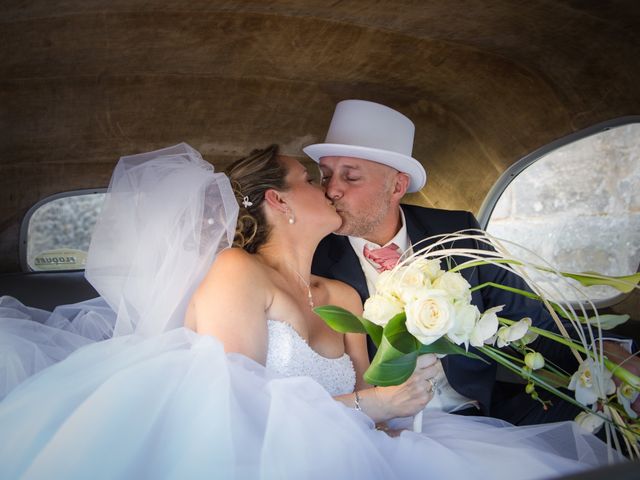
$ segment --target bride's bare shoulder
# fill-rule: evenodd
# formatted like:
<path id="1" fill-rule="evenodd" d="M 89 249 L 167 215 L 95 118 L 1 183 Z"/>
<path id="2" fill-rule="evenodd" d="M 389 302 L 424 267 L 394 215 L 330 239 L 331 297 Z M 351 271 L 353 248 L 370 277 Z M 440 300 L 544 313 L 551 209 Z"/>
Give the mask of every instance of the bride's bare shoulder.
<path id="1" fill-rule="evenodd" d="M 249 253 L 242 249 L 237 247 L 232 247 L 226 249 L 219 253 L 212 266 L 212 267 L 221 266 L 227 268 L 239 267 L 248 268 L 263 268 L 263 263 L 253 254 Z"/>
<path id="2" fill-rule="evenodd" d="M 247 252 L 240 248 L 233 247 L 224 250 L 218 254 L 209 271 L 205 280 L 216 278 L 217 279 L 221 277 L 230 282 L 239 281 L 255 281 L 263 275 L 264 271 L 264 264 L 257 259 L 254 255 Z"/>
<path id="3" fill-rule="evenodd" d="M 362 303 L 359 295 L 355 289 L 349 285 L 338 280 L 313 275 L 312 277 L 313 283 L 317 284 L 319 288 L 325 291 L 327 296 L 326 300 L 326 304 L 337 305 L 359 315 L 362 311 Z"/>

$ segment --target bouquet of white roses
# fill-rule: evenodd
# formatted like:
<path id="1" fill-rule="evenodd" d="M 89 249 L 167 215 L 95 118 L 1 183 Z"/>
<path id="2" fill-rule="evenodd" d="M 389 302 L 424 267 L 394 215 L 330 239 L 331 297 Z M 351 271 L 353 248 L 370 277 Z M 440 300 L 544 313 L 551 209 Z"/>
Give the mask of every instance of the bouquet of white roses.
<path id="1" fill-rule="evenodd" d="M 603 355 L 601 340 L 591 331 L 626 321 L 628 316 L 598 315 L 596 309 L 590 317 L 583 306 L 577 310 L 570 304 L 550 301 L 540 287 L 530 281 L 527 269 L 533 268 L 576 280 L 583 285 L 609 285 L 626 292 L 638 287 L 640 274 L 623 277 L 609 277 L 592 273 L 575 274 L 560 272 L 548 266 L 533 265 L 511 257 L 500 242 L 483 232 L 473 231 L 438 237 L 428 248 L 419 251 L 402 261 L 394 269 L 381 273 L 376 283 L 376 291 L 365 303 L 362 318 L 338 307 L 327 306 L 314 309 L 329 326 L 342 333 L 353 332 L 367 333 L 379 349 L 364 377 L 369 384 L 385 386 L 401 384 L 413 373 L 419 355 L 427 353 L 465 355 L 482 361 L 493 360 L 526 379 L 526 392 L 538 399 L 536 386 L 544 389 L 584 409 L 575 421 L 593 430 L 603 424 L 617 428 L 631 456 L 639 456 L 640 422 L 630 406 L 640 394 L 640 379 L 622 367 L 611 362 Z M 542 301 L 556 322 L 558 333 L 533 327 L 531 319 L 510 320 L 499 316 L 503 306 L 498 304 L 482 312 L 471 303 L 473 291 L 488 287 L 499 288 Z M 527 279 L 532 292 L 492 283 L 472 287 L 460 272 L 490 263 Z M 579 362 L 577 372 L 564 372 L 528 345 L 539 336 L 543 336 L 572 350 Z M 490 245 L 489 249 L 442 248 L 453 240 L 468 238 Z M 576 340 L 567 331 L 567 325 L 574 327 Z M 574 399 L 560 389 L 576 391 Z M 619 448 L 618 437 L 607 434 Z M 614 375 L 621 380 L 617 388 L 612 379 Z M 453 258 L 463 261 L 452 267 Z M 443 269 L 443 262 L 447 262 L 451 268 Z"/>

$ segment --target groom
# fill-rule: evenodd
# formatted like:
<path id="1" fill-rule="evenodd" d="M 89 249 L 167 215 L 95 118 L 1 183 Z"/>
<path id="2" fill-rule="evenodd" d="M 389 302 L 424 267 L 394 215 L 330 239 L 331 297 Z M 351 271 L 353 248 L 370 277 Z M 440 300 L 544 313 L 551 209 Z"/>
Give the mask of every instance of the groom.
<path id="1" fill-rule="evenodd" d="M 412 157 L 414 125 L 408 118 L 398 112 L 380 104 L 357 100 L 344 100 L 337 105 L 324 143 L 304 147 L 304 152 L 319 164 L 326 196 L 332 200 L 343 221 L 340 229 L 323 240 L 316 251 L 312 270 L 315 274 L 344 281 L 356 289 L 364 302 L 373 292 L 375 281 L 380 272 L 393 266 L 400 253 L 414 247 L 423 248 L 428 244 L 420 241 L 432 236 L 480 227 L 470 212 L 441 210 L 399 204 L 405 193 L 418 191 L 425 185 L 427 175 L 422 165 Z M 449 355 L 441 360 L 442 373 L 436 378 L 439 394 L 429 407 L 460 414 L 487 415 L 503 419 L 517 425 L 534 424 L 573 419 L 580 409 L 553 397 L 553 405 L 546 410 L 523 391 L 525 386 L 496 382 L 496 363 L 486 363 L 459 355 Z M 481 312 L 493 306 L 506 305 L 499 316 L 516 320 L 530 316 L 534 326 L 555 330 L 554 322 L 540 303 L 490 286 L 473 292 L 473 302 Z M 465 276 L 472 286 L 491 282 L 529 290 L 520 278 L 494 266 L 482 266 L 465 270 Z M 533 347 L 568 371 L 576 371 L 577 363 L 567 350 L 543 340 Z M 463 248 L 485 248 L 479 241 L 457 239 L 452 246 Z M 607 347 L 623 357 L 625 352 L 613 342 Z M 547 392 L 539 392 L 542 399 Z"/>

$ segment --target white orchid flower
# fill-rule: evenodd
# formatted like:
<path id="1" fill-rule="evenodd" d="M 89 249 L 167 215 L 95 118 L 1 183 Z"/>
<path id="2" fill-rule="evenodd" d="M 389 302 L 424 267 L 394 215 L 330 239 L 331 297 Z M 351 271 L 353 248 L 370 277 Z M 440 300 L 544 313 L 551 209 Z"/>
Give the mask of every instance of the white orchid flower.
<path id="1" fill-rule="evenodd" d="M 616 390 L 615 384 L 612 379 L 612 373 L 603 366 L 598 364 L 591 358 L 586 358 L 580 365 L 577 371 L 572 376 L 568 388 L 575 391 L 575 395 L 576 401 L 583 405 L 591 405 L 599 399 L 604 399 L 608 395 L 613 394 Z"/>
<path id="2" fill-rule="evenodd" d="M 475 347 L 482 347 L 486 342 L 493 343 L 491 340 L 496 334 L 499 324 L 497 313 L 502 310 L 504 306 L 502 305 L 487 309 L 480 317 L 471 333 L 469 340 L 471 345 Z"/>
<path id="3" fill-rule="evenodd" d="M 512 342 L 522 339 L 526 334 L 532 323 L 532 319 L 526 317 L 509 326 L 505 326 L 499 329 L 497 333 L 497 347 L 501 348 Z"/>
<path id="4" fill-rule="evenodd" d="M 454 304 L 455 316 L 455 320 L 454 325 L 447 334 L 447 337 L 453 342 L 458 345 L 464 344 L 466 349 L 468 349 L 470 338 L 476 326 L 480 316 L 480 312 L 475 305 L 467 304 Z"/>
<path id="5" fill-rule="evenodd" d="M 618 386 L 616 390 L 617 396 L 618 401 L 623 407 L 625 411 L 630 418 L 634 419 L 638 418 L 638 414 L 630 407 L 636 400 L 640 394 L 637 390 L 635 390 L 632 386 L 628 384 L 623 382 Z"/>
<path id="6" fill-rule="evenodd" d="M 528 331 L 519 341 L 521 345 L 527 345 L 531 343 L 537 339 L 539 335 L 537 333 L 530 331 Z"/>

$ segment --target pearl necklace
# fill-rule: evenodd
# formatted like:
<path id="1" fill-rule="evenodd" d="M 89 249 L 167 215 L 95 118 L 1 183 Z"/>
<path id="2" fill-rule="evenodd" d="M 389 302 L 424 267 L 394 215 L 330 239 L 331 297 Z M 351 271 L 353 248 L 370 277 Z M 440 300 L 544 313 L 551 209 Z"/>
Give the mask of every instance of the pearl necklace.
<path id="1" fill-rule="evenodd" d="M 301 274 L 296 271 L 295 272 L 303 283 L 307 289 L 308 303 L 311 309 L 315 308 L 314 307 L 314 304 L 312 295 L 310 287 L 310 284 L 303 278 Z"/>

